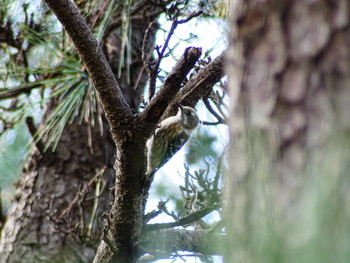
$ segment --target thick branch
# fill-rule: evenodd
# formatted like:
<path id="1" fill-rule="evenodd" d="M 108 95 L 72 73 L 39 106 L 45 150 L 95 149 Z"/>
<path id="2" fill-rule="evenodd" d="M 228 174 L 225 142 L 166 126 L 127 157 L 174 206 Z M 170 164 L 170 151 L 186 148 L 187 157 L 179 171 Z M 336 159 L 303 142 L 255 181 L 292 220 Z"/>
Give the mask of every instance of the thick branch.
<path id="1" fill-rule="evenodd" d="M 106 59 L 101 49 L 91 31 L 73 3 L 69 0 L 45 0 L 48 5 L 53 11 L 69 35 L 83 60 L 96 88 L 102 105 L 110 125 L 114 140 L 116 141 L 116 135 L 123 120 L 127 119 L 132 113 L 123 96 L 122 92 Z"/>
<path id="2" fill-rule="evenodd" d="M 164 111 L 173 100 L 176 95 L 180 89 L 182 84 L 185 79 L 187 75 L 194 66 L 197 61 L 201 55 L 202 51 L 201 48 L 190 47 L 185 50 L 185 54 L 181 57 L 167 77 L 162 87 L 161 88 L 152 99 L 145 109 L 140 115 L 144 122 L 148 124 L 153 128 L 158 122 Z"/>
<path id="3" fill-rule="evenodd" d="M 176 98 L 173 102 L 170 107 L 168 107 L 162 118 L 163 119 L 175 114 L 177 110 L 176 102 L 186 105 L 194 107 L 200 98 L 207 96 L 212 89 L 213 85 L 220 81 L 225 74 L 224 69 L 224 62 L 225 52 L 217 57 L 209 64 L 204 68 L 200 70 L 196 76 L 189 80 L 186 84 L 176 96 Z"/>
<path id="4" fill-rule="evenodd" d="M 144 233 L 141 237 L 140 243 L 142 248 L 146 251 L 154 251 L 159 250 L 167 252 L 187 251 L 209 255 L 221 255 L 223 252 L 223 243 L 225 239 L 225 235 L 212 233 L 212 231 L 204 230 L 196 230 L 174 229 L 163 230 L 155 231 Z"/>
<path id="5" fill-rule="evenodd" d="M 206 208 L 199 210 L 179 219 L 175 222 L 165 223 L 161 223 L 151 224 L 145 225 L 144 231 L 150 231 L 163 229 L 170 228 L 178 226 L 183 226 L 194 222 L 202 218 L 212 212 L 215 208 L 213 207 L 206 207 Z"/>

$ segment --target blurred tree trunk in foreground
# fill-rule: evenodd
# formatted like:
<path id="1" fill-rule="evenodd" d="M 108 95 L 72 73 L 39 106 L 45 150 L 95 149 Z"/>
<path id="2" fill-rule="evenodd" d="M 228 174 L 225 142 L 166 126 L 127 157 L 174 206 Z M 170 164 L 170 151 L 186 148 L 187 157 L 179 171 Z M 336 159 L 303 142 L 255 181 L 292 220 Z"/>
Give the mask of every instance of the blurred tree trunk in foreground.
<path id="1" fill-rule="evenodd" d="M 244 1 L 238 0 L 231 3 L 231 22 L 230 44 L 227 70 L 229 74 L 231 99 L 230 140 L 230 158 L 231 168 L 227 174 L 228 220 L 233 220 L 228 230 L 233 247 L 228 254 L 226 262 L 310 262 L 345 262 L 350 250 L 346 237 L 349 233 L 349 202 L 350 124 L 350 3 L 345 0 L 321 1 Z"/>

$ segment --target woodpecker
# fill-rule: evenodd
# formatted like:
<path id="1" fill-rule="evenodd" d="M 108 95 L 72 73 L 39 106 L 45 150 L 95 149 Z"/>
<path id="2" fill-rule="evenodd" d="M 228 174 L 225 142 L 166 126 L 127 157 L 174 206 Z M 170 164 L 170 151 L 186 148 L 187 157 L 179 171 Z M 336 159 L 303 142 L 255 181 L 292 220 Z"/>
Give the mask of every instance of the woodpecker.
<path id="1" fill-rule="evenodd" d="M 167 118 L 161 122 L 152 135 L 147 141 L 146 145 L 147 151 L 147 170 L 146 174 L 149 178 L 172 157 L 187 141 L 193 132 L 197 127 L 199 123 L 199 118 L 196 112 L 193 108 L 179 104 L 177 104 L 179 110 L 176 116 L 172 116 Z"/>

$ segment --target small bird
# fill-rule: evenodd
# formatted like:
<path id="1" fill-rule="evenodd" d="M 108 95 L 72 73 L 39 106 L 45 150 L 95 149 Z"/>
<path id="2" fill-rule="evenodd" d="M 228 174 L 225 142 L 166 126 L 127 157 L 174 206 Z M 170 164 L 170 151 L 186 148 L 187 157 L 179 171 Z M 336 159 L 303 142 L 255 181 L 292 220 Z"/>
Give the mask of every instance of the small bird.
<path id="1" fill-rule="evenodd" d="M 187 141 L 193 132 L 197 127 L 199 123 L 199 118 L 196 112 L 193 108 L 176 103 L 179 108 L 177 115 L 169 117 L 162 121 L 156 129 L 150 138 L 146 141 L 147 155 L 147 170 L 146 174 L 149 178 L 172 157 Z"/>

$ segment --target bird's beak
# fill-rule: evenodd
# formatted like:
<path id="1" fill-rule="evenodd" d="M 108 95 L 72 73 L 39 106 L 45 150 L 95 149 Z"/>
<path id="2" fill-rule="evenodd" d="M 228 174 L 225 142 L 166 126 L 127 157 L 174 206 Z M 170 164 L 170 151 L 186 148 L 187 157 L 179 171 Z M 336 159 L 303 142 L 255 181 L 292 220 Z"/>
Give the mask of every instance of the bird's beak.
<path id="1" fill-rule="evenodd" d="M 182 112 L 183 109 L 183 105 L 179 103 L 175 103 L 177 104 L 175 105 L 179 107 Z"/>

